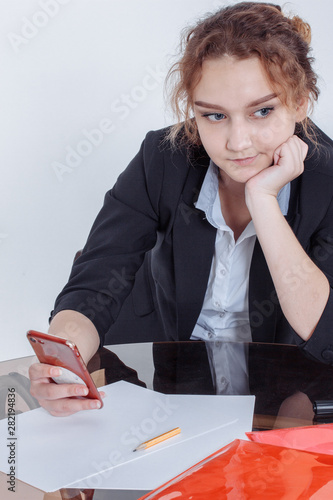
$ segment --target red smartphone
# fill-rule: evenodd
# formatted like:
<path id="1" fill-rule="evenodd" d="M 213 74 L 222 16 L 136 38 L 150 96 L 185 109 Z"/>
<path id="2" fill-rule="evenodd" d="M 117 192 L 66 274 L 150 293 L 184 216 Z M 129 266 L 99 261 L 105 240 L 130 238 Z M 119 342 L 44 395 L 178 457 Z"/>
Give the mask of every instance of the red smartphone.
<path id="1" fill-rule="evenodd" d="M 55 383 L 70 383 L 86 385 L 89 391 L 86 398 L 93 399 L 98 399 L 103 407 L 103 401 L 90 375 L 77 347 L 74 342 L 54 335 L 38 332 L 30 329 L 27 333 L 27 337 L 39 361 L 43 363 L 60 367 L 62 370 L 62 376 L 51 378 Z"/>

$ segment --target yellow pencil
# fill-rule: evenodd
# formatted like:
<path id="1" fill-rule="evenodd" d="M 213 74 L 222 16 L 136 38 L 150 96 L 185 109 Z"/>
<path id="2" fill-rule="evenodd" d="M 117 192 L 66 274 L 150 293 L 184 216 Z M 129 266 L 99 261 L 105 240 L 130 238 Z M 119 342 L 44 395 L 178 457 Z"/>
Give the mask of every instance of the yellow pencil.
<path id="1" fill-rule="evenodd" d="M 143 450 L 155 445 L 165 440 L 177 435 L 181 432 L 181 429 L 178 427 L 149 440 L 141 444 L 136 448 L 133 451 Z"/>

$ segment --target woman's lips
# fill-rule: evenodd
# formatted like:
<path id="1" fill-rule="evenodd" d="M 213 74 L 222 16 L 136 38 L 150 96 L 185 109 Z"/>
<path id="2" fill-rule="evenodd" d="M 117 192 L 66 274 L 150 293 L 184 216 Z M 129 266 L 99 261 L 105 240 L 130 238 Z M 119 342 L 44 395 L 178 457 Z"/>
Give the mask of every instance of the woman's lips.
<path id="1" fill-rule="evenodd" d="M 251 164 L 257 159 L 258 155 L 253 156 L 239 159 L 232 159 L 230 160 L 238 165 L 242 166 L 246 166 Z"/>

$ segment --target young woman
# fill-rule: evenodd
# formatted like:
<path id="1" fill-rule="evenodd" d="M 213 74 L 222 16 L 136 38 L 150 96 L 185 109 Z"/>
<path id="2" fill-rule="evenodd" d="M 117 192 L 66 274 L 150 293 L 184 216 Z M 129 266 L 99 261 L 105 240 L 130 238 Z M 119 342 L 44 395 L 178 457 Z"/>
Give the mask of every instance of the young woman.
<path id="1" fill-rule="evenodd" d="M 251 2 L 243 2 L 222 9 L 197 24 L 185 37 L 182 57 L 170 72 L 170 78 L 176 78 L 171 98 L 179 120 L 175 126 L 147 134 L 139 152 L 106 196 L 104 205 L 94 224 L 81 257 L 75 263 L 68 283 L 57 299 L 49 332 L 74 339 L 85 360 L 89 360 L 116 319 L 127 296 L 131 291 L 135 314 L 143 316 L 155 314 L 167 340 L 212 339 L 293 343 L 322 362 L 333 362 L 333 341 L 331 331 L 333 320 L 333 300 L 331 290 L 333 271 L 332 141 L 306 117 L 319 93 L 309 54 L 310 27 L 298 17 L 287 18 L 276 5 Z M 32 393 L 53 415 L 66 415 L 79 410 L 97 407 L 97 402 L 69 398 L 84 393 L 83 386 L 50 384 L 48 377 L 57 375 L 57 369 L 36 363 L 30 371 Z"/>

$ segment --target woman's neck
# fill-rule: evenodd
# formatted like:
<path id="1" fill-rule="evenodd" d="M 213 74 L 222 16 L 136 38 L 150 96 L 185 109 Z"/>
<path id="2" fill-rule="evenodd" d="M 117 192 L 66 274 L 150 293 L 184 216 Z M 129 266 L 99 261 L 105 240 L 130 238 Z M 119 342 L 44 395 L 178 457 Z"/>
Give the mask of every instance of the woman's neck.
<path id="1" fill-rule="evenodd" d="M 219 170 L 219 195 L 222 213 L 225 221 L 229 227 L 233 230 L 235 241 L 236 241 L 251 220 L 251 216 L 245 202 L 245 184 L 236 182 L 231 178 L 220 173 Z"/>
<path id="2" fill-rule="evenodd" d="M 227 196 L 230 196 L 236 198 L 243 198 L 245 203 L 245 184 L 235 181 L 226 174 L 219 167 L 218 173 L 219 191 L 225 192 Z"/>

